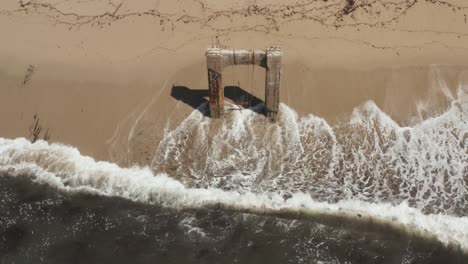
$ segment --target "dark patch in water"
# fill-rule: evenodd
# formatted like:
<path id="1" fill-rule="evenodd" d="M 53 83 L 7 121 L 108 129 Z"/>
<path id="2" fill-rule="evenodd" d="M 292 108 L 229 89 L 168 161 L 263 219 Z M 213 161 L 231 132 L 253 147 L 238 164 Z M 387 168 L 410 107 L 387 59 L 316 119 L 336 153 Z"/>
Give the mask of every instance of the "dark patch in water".
<path id="1" fill-rule="evenodd" d="M 0 176 L 0 263 L 314 263 L 321 261 L 328 263 L 463 263 L 467 256 L 456 248 L 449 248 L 434 240 L 421 238 L 383 226 L 366 228 L 367 223 L 363 221 L 358 229 L 358 220 L 352 223 L 343 219 L 326 218 L 314 220 L 291 214 L 272 216 L 236 212 L 217 206 L 210 208 L 179 210 L 165 208 L 155 205 L 142 204 L 115 197 L 107 197 L 83 193 L 64 193 L 45 185 L 35 184 L 27 177 Z"/>
<path id="2" fill-rule="evenodd" d="M 0 254 L 4 254 L 8 252 L 17 252 L 17 251 L 21 244 L 26 234 L 26 230 L 25 228 L 18 225 L 13 225 L 5 229 L 0 233 L 0 237 L 3 238 L 0 244 Z"/>

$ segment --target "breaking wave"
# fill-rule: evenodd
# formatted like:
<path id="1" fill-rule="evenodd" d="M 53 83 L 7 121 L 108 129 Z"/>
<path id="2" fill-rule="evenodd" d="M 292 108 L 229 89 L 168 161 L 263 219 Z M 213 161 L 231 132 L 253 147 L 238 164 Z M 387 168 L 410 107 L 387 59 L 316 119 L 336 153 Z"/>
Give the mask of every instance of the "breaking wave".
<path id="1" fill-rule="evenodd" d="M 13 139 L 0 138 L 0 174 L 29 178 L 35 182 L 49 185 L 64 191 L 97 193 L 101 195 L 116 196 L 143 203 L 156 204 L 177 209 L 217 206 L 245 212 L 273 214 L 286 212 L 379 220 L 417 232 L 428 233 L 447 245 L 456 245 L 468 251 L 468 103 L 466 92 L 462 89 L 447 111 L 439 116 L 427 119 L 411 127 L 401 127 L 370 101 L 355 109 L 349 122 L 343 122 L 332 127 L 323 119 L 311 115 L 300 117 L 286 105 L 282 105 L 278 123 L 272 123 L 254 112 L 263 106 L 259 105 L 247 111 L 232 111 L 222 120 L 211 120 L 196 110 L 175 129 L 167 132 L 158 147 L 151 167 L 122 168 L 113 163 L 96 161 L 83 155 L 74 147 L 40 141 L 33 143 L 23 138 Z"/>
<path id="2" fill-rule="evenodd" d="M 451 107 L 442 115 L 427 119 L 411 127 L 401 127 L 370 101 L 355 109 L 349 122 L 344 122 L 332 127 L 324 119 L 310 115 L 301 118 L 289 107 L 282 105 L 278 123 L 273 124 L 253 111 L 232 111 L 224 119 L 212 121 L 196 110 L 174 130 L 166 133 L 157 150 L 153 163 L 153 171 L 163 171 L 175 176 L 187 186 L 201 188 L 219 188 L 225 190 L 244 190 L 256 193 L 275 192 L 291 195 L 297 192 L 307 192 L 316 200 L 330 202 L 352 199 L 369 202 L 387 202 L 395 204 L 405 202 L 425 213 L 441 213 L 463 216 L 468 216 L 468 100 L 465 91 L 459 90 L 458 99 L 452 101 Z"/>

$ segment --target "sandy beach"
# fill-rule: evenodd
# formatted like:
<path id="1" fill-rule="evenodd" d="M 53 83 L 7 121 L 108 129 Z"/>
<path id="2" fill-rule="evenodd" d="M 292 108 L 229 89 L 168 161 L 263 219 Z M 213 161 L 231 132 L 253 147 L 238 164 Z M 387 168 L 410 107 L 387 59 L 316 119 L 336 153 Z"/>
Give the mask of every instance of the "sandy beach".
<path id="1" fill-rule="evenodd" d="M 51 0 L 0 0 L 0 263 L 197 263 L 349 263 L 428 263 L 463 264 L 468 257 L 468 0 Z"/>
<path id="2" fill-rule="evenodd" d="M 207 90 L 205 51 L 208 46 L 219 45 L 235 49 L 264 49 L 272 45 L 280 45 L 284 53 L 281 101 L 302 115 L 312 114 L 333 123 L 348 117 L 353 109 L 370 99 L 403 127 L 446 109 L 450 100 L 456 97 L 456 91 L 467 82 L 468 40 L 467 18 L 468 4 L 461 0 L 439 1 L 387 0 L 367 1 L 361 0 L 297 1 L 189 1 L 74 1 L 37 0 L 27 1 L 4 0 L 0 7 L 0 30 L 2 37 L 0 48 L 0 137 L 12 138 L 21 137 L 32 138 L 31 128 L 37 118 L 38 138 L 44 138 L 46 131 L 50 142 L 59 142 L 77 147 L 84 154 L 100 160 L 109 160 L 125 166 L 133 164 L 148 164 L 165 130 L 174 127 L 194 110 L 192 106 L 173 96 L 173 87 L 185 87 L 191 90 Z M 245 66 L 226 70 L 225 85 L 237 85 L 261 99 L 264 95 L 264 69 Z"/>

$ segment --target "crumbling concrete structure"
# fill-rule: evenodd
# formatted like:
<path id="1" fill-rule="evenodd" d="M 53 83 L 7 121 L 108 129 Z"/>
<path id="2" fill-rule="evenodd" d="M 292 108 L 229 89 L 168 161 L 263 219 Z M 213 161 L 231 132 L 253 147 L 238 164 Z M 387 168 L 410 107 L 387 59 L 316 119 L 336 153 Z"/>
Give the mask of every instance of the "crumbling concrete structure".
<path id="1" fill-rule="evenodd" d="M 228 50 L 215 47 L 207 48 L 206 56 L 207 60 L 209 91 L 210 117 L 215 118 L 222 117 L 224 112 L 224 88 L 222 78 L 222 74 L 225 67 L 239 65 L 257 65 L 266 69 L 265 94 L 265 115 L 271 119 L 276 120 L 277 115 L 279 108 L 279 92 L 281 75 L 282 69 L 281 65 L 282 57 L 282 50 L 278 47 L 270 47 L 264 51 L 260 50 Z"/>

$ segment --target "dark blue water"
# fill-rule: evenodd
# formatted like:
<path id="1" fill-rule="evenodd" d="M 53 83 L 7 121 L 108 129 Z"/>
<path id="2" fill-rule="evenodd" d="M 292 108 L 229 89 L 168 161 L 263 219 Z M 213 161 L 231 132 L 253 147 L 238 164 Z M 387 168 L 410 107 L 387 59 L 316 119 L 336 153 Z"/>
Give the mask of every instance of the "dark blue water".
<path id="1" fill-rule="evenodd" d="M 16 176 L 0 175 L 0 263 L 228 263 L 467 263 L 468 257 L 458 249 L 446 247 L 433 239 L 418 237 L 388 226 L 345 220 L 333 217 L 314 219 L 297 214 L 259 215 L 231 211 L 218 206 L 208 208 L 179 210 L 132 202 L 121 198 L 100 196 L 87 193 L 67 193 L 48 186 L 35 183 L 27 176 Z"/>

